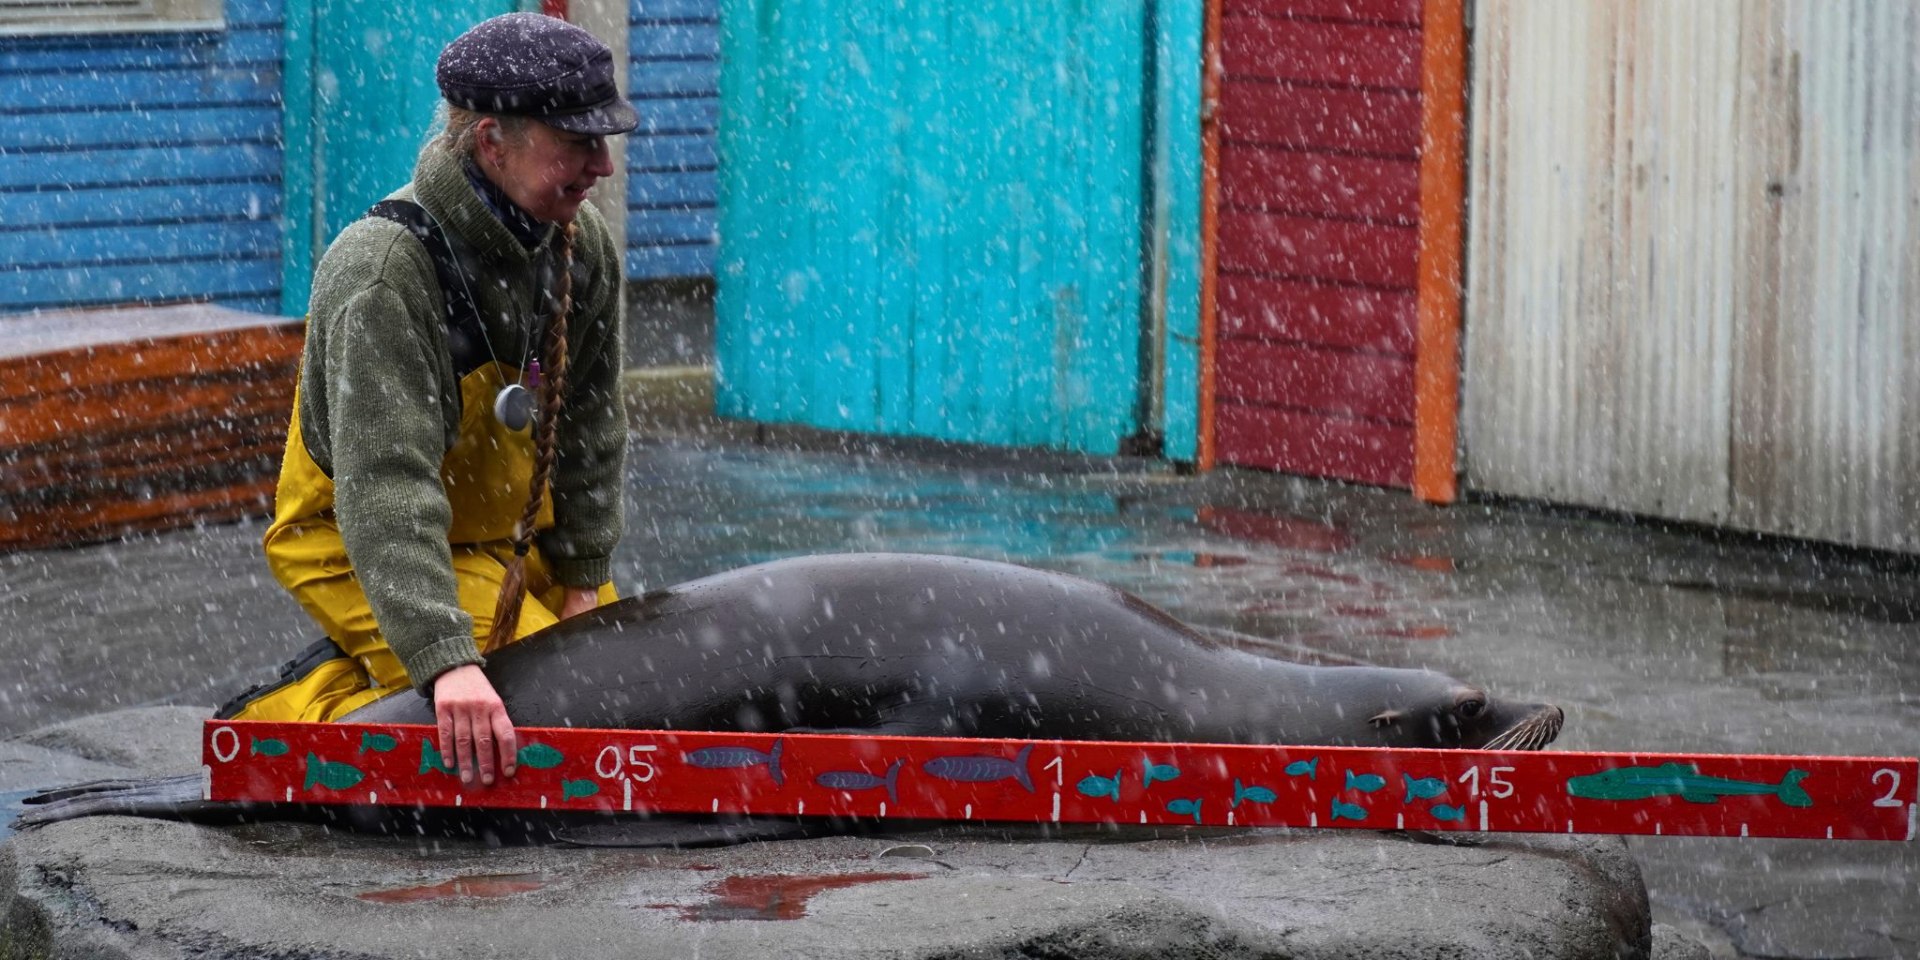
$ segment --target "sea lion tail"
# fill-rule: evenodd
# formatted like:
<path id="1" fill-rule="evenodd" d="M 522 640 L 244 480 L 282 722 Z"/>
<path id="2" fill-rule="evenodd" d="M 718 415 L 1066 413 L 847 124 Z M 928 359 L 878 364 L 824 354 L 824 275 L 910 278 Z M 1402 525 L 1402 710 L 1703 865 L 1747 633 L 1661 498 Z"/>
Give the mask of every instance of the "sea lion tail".
<path id="1" fill-rule="evenodd" d="M 89 816 L 118 814 L 168 819 L 193 820 L 208 814 L 228 811 L 232 805 L 205 800 L 201 774 L 139 780 L 102 780 L 49 791 L 27 797 L 22 802 L 29 808 L 14 820 L 15 827 L 31 827 Z"/>

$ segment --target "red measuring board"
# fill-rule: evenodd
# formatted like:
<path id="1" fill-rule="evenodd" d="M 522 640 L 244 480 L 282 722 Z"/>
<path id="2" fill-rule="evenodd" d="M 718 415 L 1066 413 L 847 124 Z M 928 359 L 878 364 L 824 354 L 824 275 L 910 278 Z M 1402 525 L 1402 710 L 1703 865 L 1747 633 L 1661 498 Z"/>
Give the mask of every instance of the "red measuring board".
<path id="1" fill-rule="evenodd" d="M 1893 758 L 1394 749 L 520 728 L 518 774 L 491 787 L 462 787 L 427 726 L 207 721 L 203 747 L 208 800 L 584 811 L 1000 821 L 1911 840 L 1915 834 L 1920 759 Z"/>

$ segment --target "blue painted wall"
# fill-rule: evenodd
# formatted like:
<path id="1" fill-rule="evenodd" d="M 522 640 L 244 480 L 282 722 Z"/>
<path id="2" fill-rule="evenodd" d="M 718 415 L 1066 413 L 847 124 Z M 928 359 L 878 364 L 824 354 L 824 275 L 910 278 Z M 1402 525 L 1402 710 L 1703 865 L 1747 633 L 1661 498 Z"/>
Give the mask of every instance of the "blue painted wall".
<path id="1" fill-rule="evenodd" d="M 627 139 L 628 205 L 627 272 L 632 279 L 712 276 L 716 252 L 716 123 L 718 112 L 719 43 L 719 0 L 629 0 L 630 48 L 629 90 L 641 117 L 641 127 Z"/>
<path id="2" fill-rule="evenodd" d="M 280 281 L 282 0 L 226 0 L 226 29 L 212 32 L 0 38 L 0 312 L 127 303 L 205 300 L 261 313 L 278 311 Z"/>

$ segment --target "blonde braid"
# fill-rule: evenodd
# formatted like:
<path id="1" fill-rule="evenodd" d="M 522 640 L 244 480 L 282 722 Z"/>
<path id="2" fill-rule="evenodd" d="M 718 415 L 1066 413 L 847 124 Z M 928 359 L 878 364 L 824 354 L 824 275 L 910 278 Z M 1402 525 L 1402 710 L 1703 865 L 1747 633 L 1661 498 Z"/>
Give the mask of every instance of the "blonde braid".
<path id="1" fill-rule="evenodd" d="M 493 623 L 483 650 L 497 650 L 512 640 L 525 596 L 526 564 L 534 528 L 557 454 L 555 439 L 559 417 L 563 407 L 568 364 L 567 320 L 572 306 L 572 267 L 576 225 L 569 221 L 561 231 L 557 248 L 558 273 L 553 292 L 556 304 L 543 345 L 544 368 L 538 395 L 540 413 L 535 426 L 535 459 L 529 496 L 513 537 L 514 557 L 509 564 L 497 600 Z"/>

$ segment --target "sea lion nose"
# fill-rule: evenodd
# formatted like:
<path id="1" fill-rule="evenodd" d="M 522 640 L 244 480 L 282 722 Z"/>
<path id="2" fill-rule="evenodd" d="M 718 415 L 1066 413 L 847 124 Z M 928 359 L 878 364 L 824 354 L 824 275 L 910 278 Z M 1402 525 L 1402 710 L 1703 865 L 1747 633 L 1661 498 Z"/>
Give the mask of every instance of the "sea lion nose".
<path id="1" fill-rule="evenodd" d="M 1563 727 L 1565 720 L 1565 711 L 1556 705 L 1548 704 L 1541 709 L 1542 720 L 1541 722 L 1542 734 L 1539 745 L 1543 747 L 1557 738 Z"/>

